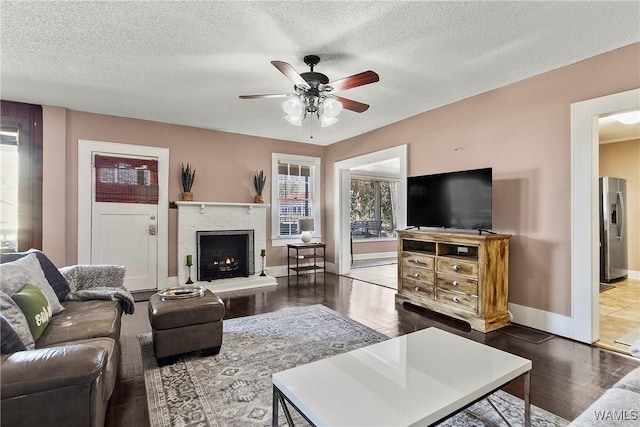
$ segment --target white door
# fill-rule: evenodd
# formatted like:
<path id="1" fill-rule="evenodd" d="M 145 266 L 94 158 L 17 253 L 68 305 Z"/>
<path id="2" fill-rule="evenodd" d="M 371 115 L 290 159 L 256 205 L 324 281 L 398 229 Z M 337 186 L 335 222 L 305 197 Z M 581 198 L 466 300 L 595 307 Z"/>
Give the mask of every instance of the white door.
<path id="1" fill-rule="evenodd" d="M 78 140 L 78 243 L 77 264 L 117 264 L 126 266 L 125 285 L 129 291 L 152 290 L 168 286 L 172 283 L 168 277 L 168 174 L 169 150 L 165 148 L 99 141 Z M 118 158 L 115 165 L 104 164 L 108 157 Z"/>
<path id="2" fill-rule="evenodd" d="M 157 238 L 158 222 L 158 159 L 99 153 L 94 153 L 92 164 L 92 189 L 91 264 L 114 264 L 126 266 L 125 286 L 130 291 L 157 289 L 158 242 Z"/>

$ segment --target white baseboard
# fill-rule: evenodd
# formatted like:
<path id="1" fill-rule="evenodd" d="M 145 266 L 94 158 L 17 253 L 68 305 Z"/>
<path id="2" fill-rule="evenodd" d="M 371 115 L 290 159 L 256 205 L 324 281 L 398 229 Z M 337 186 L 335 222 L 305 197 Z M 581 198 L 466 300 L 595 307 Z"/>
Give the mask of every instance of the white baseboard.
<path id="1" fill-rule="evenodd" d="M 571 317 L 529 307 L 523 306 L 517 304 L 509 303 L 508 307 L 513 317 L 513 323 L 519 324 L 550 333 L 572 339 L 574 339 L 574 321 Z"/>
<path id="2" fill-rule="evenodd" d="M 397 258 L 398 256 L 397 250 L 392 252 L 384 252 L 372 253 L 354 254 L 353 258 L 355 262 L 356 261 L 385 258 Z"/>
<path id="3" fill-rule="evenodd" d="M 628 279 L 635 280 L 640 280 L 640 271 L 630 270 L 628 270 Z"/>

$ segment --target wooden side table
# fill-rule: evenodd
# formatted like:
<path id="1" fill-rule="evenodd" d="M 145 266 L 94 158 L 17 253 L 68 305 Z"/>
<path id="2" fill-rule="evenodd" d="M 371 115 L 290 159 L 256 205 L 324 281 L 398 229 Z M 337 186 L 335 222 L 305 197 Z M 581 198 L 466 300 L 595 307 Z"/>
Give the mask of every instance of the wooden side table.
<path id="1" fill-rule="evenodd" d="M 311 271 L 316 272 L 319 270 L 325 270 L 325 255 L 326 243 L 296 243 L 294 244 L 287 244 L 287 260 L 288 268 L 287 272 L 289 277 L 291 271 L 295 271 L 297 276 L 300 272 Z"/>

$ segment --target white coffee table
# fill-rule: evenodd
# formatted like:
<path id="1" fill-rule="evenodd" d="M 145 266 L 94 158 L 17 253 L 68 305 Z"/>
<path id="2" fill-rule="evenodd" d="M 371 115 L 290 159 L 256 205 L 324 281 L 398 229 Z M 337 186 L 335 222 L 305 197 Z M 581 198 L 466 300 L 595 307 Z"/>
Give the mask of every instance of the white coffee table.
<path id="1" fill-rule="evenodd" d="M 429 328 L 346 353 L 273 374 L 273 412 L 272 425 L 277 426 L 279 403 L 283 408 L 288 421 L 292 425 L 287 404 L 292 406 L 314 426 L 424 426 L 433 424 L 450 416 L 487 396 L 519 376 L 524 376 L 524 409 L 525 425 L 530 427 L 530 409 L 529 394 L 531 361 L 435 328 Z"/>

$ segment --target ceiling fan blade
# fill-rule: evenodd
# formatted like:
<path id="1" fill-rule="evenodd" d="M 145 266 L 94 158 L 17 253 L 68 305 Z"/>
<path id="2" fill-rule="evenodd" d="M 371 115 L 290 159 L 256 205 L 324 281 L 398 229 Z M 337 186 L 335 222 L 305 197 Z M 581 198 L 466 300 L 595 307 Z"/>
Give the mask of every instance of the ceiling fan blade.
<path id="1" fill-rule="evenodd" d="M 297 73 L 293 67 L 289 64 L 285 62 L 281 61 L 271 61 L 272 65 L 275 67 L 288 78 L 297 86 L 306 89 L 310 89 L 310 86 L 299 73 Z"/>
<path id="2" fill-rule="evenodd" d="M 280 98 L 293 96 L 293 94 L 263 94 L 259 95 L 245 95 L 239 96 L 239 98 L 244 99 L 250 99 L 271 98 Z"/>
<path id="3" fill-rule="evenodd" d="M 369 107 L 369 105 L 360 102 L 345 98 L 337 96 L 333 97 L 342 104 L 343 108 L 359 113 L 365 112 Z"/>
<path id="4" fill-rule="evenodd" d="M 327 84 L 325 87 L 328 86 L 332 88 L 332 92 L 344 91 L 345 90 L 373 83 L 379 81 L 379 75 L 373 71 L 369 70 L 369 71 L 362 72 L 351 76 L 336 80 Z"/>

